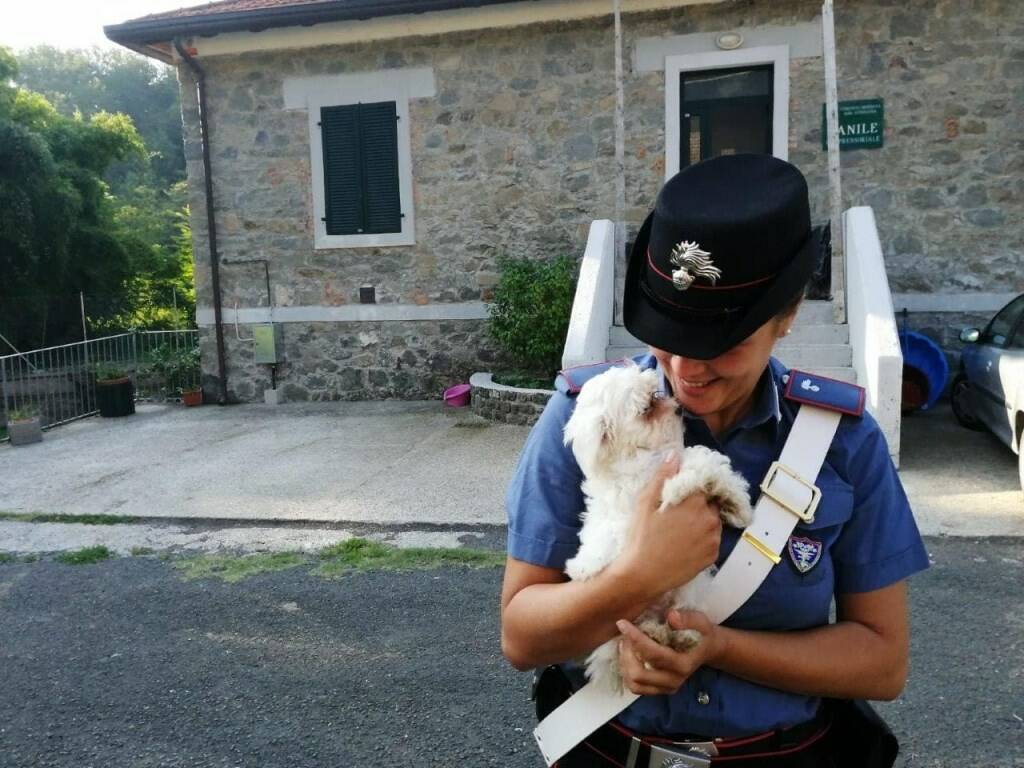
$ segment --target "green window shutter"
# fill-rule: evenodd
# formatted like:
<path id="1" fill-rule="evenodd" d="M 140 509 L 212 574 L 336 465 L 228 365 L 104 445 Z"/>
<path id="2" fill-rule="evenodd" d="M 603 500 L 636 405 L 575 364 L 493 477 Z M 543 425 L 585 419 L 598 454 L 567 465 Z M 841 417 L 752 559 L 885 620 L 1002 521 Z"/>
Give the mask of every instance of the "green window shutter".
<path id="1" fill-rule="evenodd" d="M 341 235 L 358 234 L 363 226 L 363 191 L 359 140 L 358 105 L 321 108 L 321 126 L 325 187 L 325 213 L 326 231 L 328 235 Z"/>
<path id="2" fill-rule="evenodd" d="M 395 101 L 321 108 L 321 116 L 325 185 L 325 219 L 327 235 L 400 233 L 402 222 L 398 173 L 397 114 Z"/>
<path id="3" fill-rule="evenodd" d="M 360 105 L 360 131 L 365 187 L 365 231 L 371 233 L 392 233 L 401 231 L 402 223 L 398 168 L 397 114 L 395 101 Z"/>

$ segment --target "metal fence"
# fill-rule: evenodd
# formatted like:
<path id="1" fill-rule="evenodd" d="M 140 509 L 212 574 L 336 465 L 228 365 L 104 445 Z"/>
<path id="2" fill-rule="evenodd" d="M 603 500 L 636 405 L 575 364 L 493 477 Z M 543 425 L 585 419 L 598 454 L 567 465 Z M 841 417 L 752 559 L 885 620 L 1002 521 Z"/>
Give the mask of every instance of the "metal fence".
<path id="1" fill-rule="evenodd" d="M 136 400 L 171 400 L 179 398 L 182 391 L 198 388 L 200 381 L 198 331 L 193 330 L 134 331 L 74 343 L 0 356 L 0 424 L 6 424 L 10 414 L 40 415 L 44 427 L 54 426 L 95 414 L 97 410 L 96 379 L 130 377 L 134 386 Z"/>

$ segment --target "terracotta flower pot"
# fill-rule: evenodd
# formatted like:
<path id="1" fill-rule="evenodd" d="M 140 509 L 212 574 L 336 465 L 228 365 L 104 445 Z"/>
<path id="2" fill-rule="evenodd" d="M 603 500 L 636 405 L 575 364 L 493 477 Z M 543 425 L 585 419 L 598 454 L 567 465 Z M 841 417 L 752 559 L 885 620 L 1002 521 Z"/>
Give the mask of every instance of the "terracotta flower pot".
<path id="1" fill-rule="evenodd" d="M 201 405 L 203 401 L 202 391 L 200 388 L 195 390 L 187 390 L 182 392 L 182 403 L 186 406 L 192 407 Z"/>

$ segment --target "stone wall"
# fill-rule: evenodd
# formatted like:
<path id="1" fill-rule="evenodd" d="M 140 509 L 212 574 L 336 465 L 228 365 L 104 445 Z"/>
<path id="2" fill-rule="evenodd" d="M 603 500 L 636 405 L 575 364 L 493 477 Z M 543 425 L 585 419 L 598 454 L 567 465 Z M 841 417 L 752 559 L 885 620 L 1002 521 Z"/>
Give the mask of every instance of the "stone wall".
<path id="1" fill-rule="evenodd" d="M 1024 148 L 1019 136 L 1024 113 L 1024 15 L 1017 0 L 964 3 L 957 0 L 894 2 L 878 1 L 836 4 L 841 99 L 885 98 L 885 148 L 842 152 L 844 205 L 872 205 L 877 219 L 891 287 L 894 292 L 957 293 L 973 291 L 1010 292 L 1024 290 Z"/>
<path id="2" fill-rule="evenodd" d="M 343 306 L 357 302 L 360 285 L 375 285 L 378 303 L 416 307 L 489 300 L 499 256 L 582 254 L 590 221 L 614 216 L 614 38 L 610 18 L 310 49 L 207 58 L 209 114 L 224 307 Z M 1024 147 L 1018 135 L 1024 101 L 1024 22 L 1013 0 L 988 0 L 968 8 L 956 0 L 868 0 L 840 4 L 837 17 L 841 99 L 883 97 L 887 116 L 884 149 L 842 152 L 844 205 L 870 205 L 875 209 L 894 292 L 1014 291 L 1024 289 L 1020 259 L 1024 257 Z M 417 244 L 403 247 L 314 250 L 307 112 L 283 109 L 284 78 L 375 71 L 404 67 L 432 67 L 437 96 L 409 102 Z M 381 324 L 287 324 L 288 361 L 280 385 L 300 397 L 335 398 L 431 396 L 493 358 L 480 321 L 462 321 L 460 343 L 440 338 L 445 322 L 406 322 L 394 334 Z M 664 178 L 664 72 L 629 72 L 632 49 L 644 38 L 810 22 L 821 12 L 819 0 L 735 0 L 624 16 L 627 216 L 630 235 L 645 217 Z M 792 59 L 789 157 L 809 177 L 814 221 L 827 217 L 828 186 L 819 126 L 824 90 L 821 57 Z M 188 73 L 181 73 L 199 307 L 212 304 L 196 105 Z M 267 371 L 246 363 L 246 347 L 227 329 L 231 389 L 243 400 L 258 397 Z M 266 258 L 273 296 L 267 297 L 262 263 L 240 263 Z M 432 349 L 448 357 L 448 369 L 436 369 Z M 216 372 L 215 356 L 203 353 L 204 373 Z M 362 333 L 379 337 L 363 346 Z"/>
<path id="3" fill-rule="evenodd" d="M 456 382 L 467 382 L 474 371 L 490 368 L 493 359 L 483 340 L 480 324 L 472 321 L 432 321 L 428 322 L 324 323 L 286 323 L 283 329 L 284 362 L 277 367 L 278 386 L 287 401 L 310 401 L 384 399 L 440 399 L 444 389 Z M 264 390 L 271 386 L 271 366 L 253 363 L 253 343 L 237 339 L 233 328 L 225 336 L 231 397 L 244 401 L 262 401 Z M 201 356 L 204 362 L 204 388 L 210 396 L 216 392 L 216 350 L 213 329 L 208 327 L 200 330 Z M 248 328 L 241 326 L 243 339 L 249 338 Z"/>
<path id="4" fill-rule="evenodd" d="M 494 383 L 489 373 L 476 373 L 471 380 L 471 406 L 474 413 L 492 421 L 531 426 L 536 423 L 554 391 L 510 387 Z"/>

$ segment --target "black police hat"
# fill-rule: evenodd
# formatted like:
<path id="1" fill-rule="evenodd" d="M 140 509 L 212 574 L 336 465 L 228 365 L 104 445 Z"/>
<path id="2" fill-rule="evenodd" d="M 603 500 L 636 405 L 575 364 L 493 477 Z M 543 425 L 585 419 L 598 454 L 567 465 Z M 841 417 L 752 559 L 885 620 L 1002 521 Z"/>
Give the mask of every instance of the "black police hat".
<path id="1" fill-rule="evenodd" d="M 798 295 L 813 273 L 819 248 L 811 230 L 807 184 L 802 174 L 791 164 L 767 155 L 740 154 L 718 157 L 690 166 L 671 178 L 659 193 L 655 209 L 642 226 L 630 254 L 624 292 L 624 322 L 630 333 L 644 343 L 684 357 L 703 359 L 716 358 L 752 334 Z"/>

